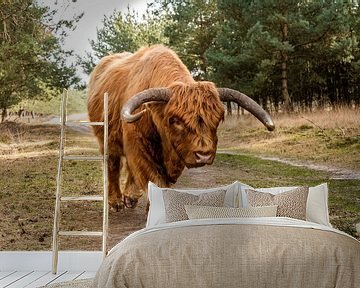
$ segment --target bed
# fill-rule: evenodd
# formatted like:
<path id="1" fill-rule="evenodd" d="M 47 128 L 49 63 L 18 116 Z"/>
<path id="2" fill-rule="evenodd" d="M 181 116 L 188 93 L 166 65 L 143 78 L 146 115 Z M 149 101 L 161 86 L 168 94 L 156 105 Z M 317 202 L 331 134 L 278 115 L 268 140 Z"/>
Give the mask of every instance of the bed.
<path id="1" fill-rule="evenodd" d="M 93 287 L 278 287 L 323 287 L 356 288 L 360 287 L 360 242 L 348 235 L 331 227 L 328 216 L 327 205 L 327 185 L 323 184 L 315 187 L 283 187 L 256 189 L 238 182 L 225 186 L 200 190 L 177 190 L 160 188 L 149 182 L 149 199 L 151 204 L 146 228 L 132 234 L 113 248 L 103 262 L 94 280 Z M 293 203 L 294 197 L 306 207 L 301 209 Z M 299 215 L 287 215 L 305 219 L 299 219 L 284 216 L 295 211 Z M 170 194 L 176 201 L 167 198 Z M 258 201 L 262 206 L 254 205 Z M 287 204 L 291 209 L 285 209 Z"/>

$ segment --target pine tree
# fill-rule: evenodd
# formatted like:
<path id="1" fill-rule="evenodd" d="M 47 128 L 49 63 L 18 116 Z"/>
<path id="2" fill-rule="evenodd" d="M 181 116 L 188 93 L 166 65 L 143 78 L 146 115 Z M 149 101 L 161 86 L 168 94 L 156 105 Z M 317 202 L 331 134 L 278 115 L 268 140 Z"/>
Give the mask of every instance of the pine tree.
<path id="1" fill-rule="evenodd" d="M 159 8 L 157 9 L 166 15 L 167 23 L 165 30 L 165 35 L 169 40 L 169 46 L 174 49 L 185 64 L 192 73 L 195 78 L 200 79 L 207 79 L 210 67 L 206 56 L 206 51 L 213 45 L 217 33 L 218 23 L 221 18 L 221 16 L 217 9 L 216 0 L 158 0 Z"/>
<path id="2" fill-rule="evenodd" d="M 5 0 L 0 2 L 0 40 L 1 44 L 0 49 L 0 108 L 2 111 L 2 120 L 5 120 L 7 109 L 24 99 L 44 97 L 62 88 L 66 88 L 79 81 L 75 74 L 75 69 L 66 65 L 65 60 L 72 52 L 63 50 L 60 44 L 61 36 L 55 35 L 65 27 L 72 27 L 76 19 L 68 21 L 62 21 L 54 24 L 50 24 L 55 11 L 50 11 L 49 7 L 40 7 L 34 1 L 26 0 L 12 1 L 14 0 Z"/>
<path id="3" fill-rule="evenodd" d="M 135 12 L 128 9 L 126 13 L 114 11 L 110 17 L 105 16 L 103 20 L 103 27 L 97 30 L 97 35 L 96 40 L 89 40 L 93 51 L 87 53 L 85 59 L 78 58 L 78 62 L 82 67 L 85 73 L 90 74 L 95 65 L 98 60 L 107 55 L 112 53 L 127 52 L 133 52 L 143 46 L 159 43 L 166 43 L 166 38 L 163 34 L 164 26 L 164 22 L 161 17 L 154 14 L 148 9 L 141 19 Z"/>
<path id="4" fill-rule="evenodd" d="M 314 89 L 317 84 L 323 84 L 326 75 L 320 69 L 323 65 L 318 65 L 318 61 L 329 63 L 330 58 L 323 51 L 328 51 L 334 59 L 344 59 L 349 49 L 354 46 L 355 42 L 351 43 L 347 40 L 349 29 L 349 7 L 355 7 L 347 2 L 337 1 L 280 1 L 274 0 L 252 1 L 218 0 L 218 7 L 225 18 L 221 25 L 216 45 L 208 51 L 208 56 L 212 65 L 216 68 L 213 76 L 216 81 L 231 82 L 233 86 L 241 85 L 253 95 L 263 102 L 267 102 L 270 98 L 276 107 L 280 100 L 276 95 L 281 95 L 282 108 L 288 112 L 291 108 L 291 101 L 300 102 L 304 96 L 304 89 L 313 94 L 323 93 Z M 307 99 L 308 104 L 314 99 Z M 318 69 L 319 73 L 313 72 Z"/>

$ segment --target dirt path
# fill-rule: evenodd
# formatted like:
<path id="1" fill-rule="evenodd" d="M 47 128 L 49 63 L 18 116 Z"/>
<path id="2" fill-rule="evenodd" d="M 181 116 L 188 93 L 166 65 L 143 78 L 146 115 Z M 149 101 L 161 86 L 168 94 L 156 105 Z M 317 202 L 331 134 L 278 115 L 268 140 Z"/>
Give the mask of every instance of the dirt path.
<path id="1" fill-rule="evenodd" d="M 275 157 L 260 157 L 261 159 L 275 161 L 294 166 L 301 167 L 305 167 L 314 170 L 329 172 L 333 175 L 330 179 L 335 179 L 360 180 L 360 171 L 358 171 L 347 169 L 340 168 L 324 165 L 294 160 L 283 159 Z"/>
<path id="2" fill-rule="evenodd" d="M 67 116 L 67 121 L 88 121 L 88 118 L 86 113 L 80 113 L 78 114 L 72 114 Z M 77 132 L 79 132 L 85 134 L 90 134 L 92 133 L 91 128 L 90 126 L 77 125 L 73 125 L 69 128 Z M 60 124 L 60 117 L 57 116 L 52 118 L 48 121 L 44 122 L 44 124 L 48 124 L 53 125 Z"/>
<path id="3" fill-rule="evenodd" d="M 293 160 L 282 158 L 270 156 L 259 156 L 252 154 L 250 155 L 265 160 L 275 161 L 297 167 L 303 167 L 314 170 L 328 172 L 332 174 L 331 179 L 360 180 L 360 171 L 341 168 L 336 167 L 328 165 L 311 163 L 311 162 L 297 160 Z M 245 155 L 244 153 L 240 153 L 235 151 L 227 150 L 218 150 L 217 153 L 225 154 L 240 155 Z"/>

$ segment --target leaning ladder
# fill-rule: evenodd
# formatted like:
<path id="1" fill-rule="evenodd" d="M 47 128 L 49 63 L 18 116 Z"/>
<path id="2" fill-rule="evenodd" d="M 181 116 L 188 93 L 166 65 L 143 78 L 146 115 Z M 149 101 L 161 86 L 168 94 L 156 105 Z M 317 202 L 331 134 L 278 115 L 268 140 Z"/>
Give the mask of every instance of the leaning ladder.
<path id="1" fill-rule="evenodd" d="M 60 137 L 60 146 L 58 168 L 56 194 L 55 210 L 53 232 L 52 255 L 52 273 L 57 274 L 59 247 L 59 236 L 97 236 L 102 237 L 102 252 L 103 258 L 106 256 L 108 227 L 108 188 L 107 184 L 108 168 L 107 161 L 108 163 L 108 93 L 104 94 L 104 122 L 83 122 L 67 121 L 66 111 L 68 95 L 68 91 L 64 90 L 61 98 L 60 119 L 61 134 Z M 64 160 L 93 161 L 102 161 L 103 165 L 103 195 L 91 196 L 77 196 L 63 197 L 61 191 L 63 163 Z M 102 231 L 60 231 L 60 210 L 61 202 L 65 201 L 103 201 L 103 227 Z M 65 155 L 65 149 L 64 145 L 65 141 L 65 126 L 75 126 L 73 125 L 104 126 L 104 151 L 103 156 L 73 156 Z"/>

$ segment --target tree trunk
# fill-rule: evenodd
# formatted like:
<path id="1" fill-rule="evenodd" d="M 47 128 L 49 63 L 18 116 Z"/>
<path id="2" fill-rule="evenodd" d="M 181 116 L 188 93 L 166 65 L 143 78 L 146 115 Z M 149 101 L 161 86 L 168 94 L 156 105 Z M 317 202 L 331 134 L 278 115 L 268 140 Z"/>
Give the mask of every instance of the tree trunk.
<path id="1" fill-rule="evenodd" d="M 19 108 L 18 112 L 17 113 L 19 118 L 20 118 L 24 116 L 23 114 L 24 110 L 23 108 Z"/>
<path id="2" fill-rule="evenodd" d="M 288 61 L 288 56 L 286 52 L 283 52 L 282 55 L 282 65 L 281 63 L 282 75 L 281 81 L 282 87 L 282 95 L 284 102 L 284 108 L 285 112 L 290 112 L 291 108 L 291 103 L 289 94 L 288 89 L 288 69 L 287 65 Z"/>
<path id="3" fill-rule="evenodd" d="M 281 54 L 281 72 L 282 70 L 281 85 L 282 95 L 284 102 L 284 111 L 286 112 L 290 112 L 291 108 L 291 103 L 289 94 L 288 89 L 288 54 L 286 51 L 282 51 Z M 282 27 L 282 42 L 288 42 L 288 24 L 289 23 L 285 22 Z M 287 10 L 284 14 L 287 19 L 288 14 Z"/>
<path id="4" fill-rule="evenodd" d="M 1 122 L 4 122 L 7 117 L 7 110 L 8 109 L 4 108 L 2 110 L 1 118 Z"/>
<path id="5" fill-rule="evenodd" d="M 227 101 L 227 115 L 232 115 L 232 108 L 230 100 L 228 103 Z"/>

